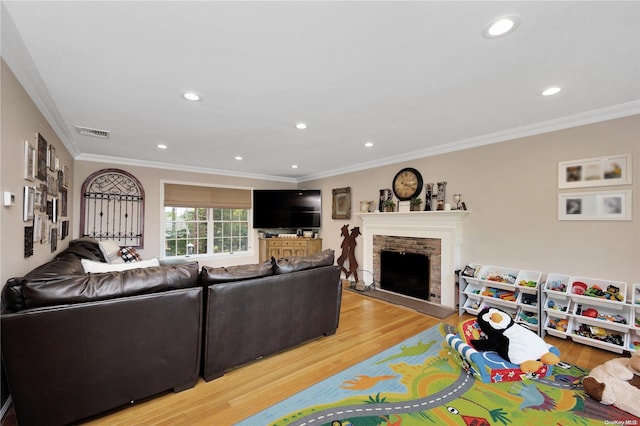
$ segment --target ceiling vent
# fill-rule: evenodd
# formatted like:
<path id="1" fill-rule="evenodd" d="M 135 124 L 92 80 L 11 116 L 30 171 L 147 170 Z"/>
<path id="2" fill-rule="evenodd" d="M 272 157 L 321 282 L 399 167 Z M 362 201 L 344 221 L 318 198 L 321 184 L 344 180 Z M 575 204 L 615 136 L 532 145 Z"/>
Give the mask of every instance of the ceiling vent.
<path id="1" fill-rule="evenodd" d="M 107 139 L 109 138 L 110 133 L 109 131 L 96 129 L 85 127 L 79 126 L 75 126 L 77 132 L 81 135 Z"/>

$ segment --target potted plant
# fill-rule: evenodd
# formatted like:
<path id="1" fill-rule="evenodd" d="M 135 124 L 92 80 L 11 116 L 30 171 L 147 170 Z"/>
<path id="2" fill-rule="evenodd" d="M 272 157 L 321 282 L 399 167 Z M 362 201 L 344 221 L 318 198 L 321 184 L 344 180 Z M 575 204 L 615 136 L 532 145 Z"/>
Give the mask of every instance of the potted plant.
<path id="1" fill-rule="evenodd" d="M 413 211 L 420 211 L 422 202 L 422 199 L 418 197 L 412 197 L 410 201 L 410 210 Z"/>
<path id="2" fill-rule="evenodd" d="M 391 199 L 387 199 L 389 200 L 384 201 L 383 205 L 385 213 L 386 212 L 394 212 L 395 210 L 395 202 Z"/>

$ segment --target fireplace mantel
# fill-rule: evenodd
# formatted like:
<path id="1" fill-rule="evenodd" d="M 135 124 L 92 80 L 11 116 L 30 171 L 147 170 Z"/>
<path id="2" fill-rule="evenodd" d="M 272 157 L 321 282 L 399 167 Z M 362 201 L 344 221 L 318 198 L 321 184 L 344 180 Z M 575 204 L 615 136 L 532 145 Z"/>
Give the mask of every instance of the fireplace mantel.
<path id="1" fill-rule="evenodd" d="M 355 214 L 362 219 L 363 255 L 363 269 L 369 271 L 373 271 L 373 235 L 440 239 L 441 243 L 441 303 L 455 309 L 455 270 L 462 267 L 461 253 L 463 220 L 471 211 L 456 211 L 434 211 L 390 212 L 359 213 Z"/>

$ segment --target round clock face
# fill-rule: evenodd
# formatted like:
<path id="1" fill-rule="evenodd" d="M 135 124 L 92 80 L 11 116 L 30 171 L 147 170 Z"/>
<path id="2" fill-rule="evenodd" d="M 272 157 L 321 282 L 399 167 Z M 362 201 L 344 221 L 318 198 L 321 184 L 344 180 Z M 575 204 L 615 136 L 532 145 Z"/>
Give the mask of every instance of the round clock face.
<path id="1" fill-rule="evenodd" d="M 423 185 L 423 180 L 419 171 L 413 168 L 404 168 L 396 174 L 393 180 L 393 189 L 394 193 L 399 200 L 408 200 L 417 195 L 421 192 Z"/>

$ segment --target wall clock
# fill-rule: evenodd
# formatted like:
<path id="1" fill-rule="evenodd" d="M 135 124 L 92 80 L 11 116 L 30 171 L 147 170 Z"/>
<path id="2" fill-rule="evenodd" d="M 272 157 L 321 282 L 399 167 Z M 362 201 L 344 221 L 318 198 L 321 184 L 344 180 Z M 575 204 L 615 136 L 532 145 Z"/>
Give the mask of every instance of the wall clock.
<path id="1" fill-rule="evenodd" d="M 414 168 L 402 168 L 395 176 L 392 183 L 393 192 L 399 200 L 408 200 L 413 197 L 418 196 L 422 189 L 423 185 L 423 179 L 420 172 Z"/>

